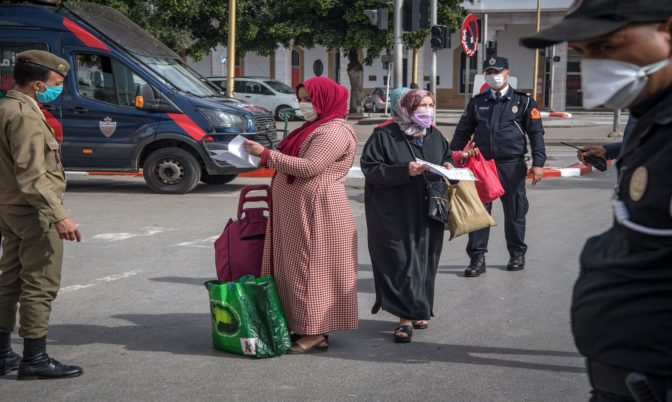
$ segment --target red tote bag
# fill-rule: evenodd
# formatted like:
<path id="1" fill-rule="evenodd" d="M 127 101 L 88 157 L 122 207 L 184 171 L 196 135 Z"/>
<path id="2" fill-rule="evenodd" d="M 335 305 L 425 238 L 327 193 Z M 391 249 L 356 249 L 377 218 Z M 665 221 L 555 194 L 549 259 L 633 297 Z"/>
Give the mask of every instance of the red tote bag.
<path id="1" fill-rule="evenodd" d="M 469 158 L 466 163 L 457 165 L 459 166 L 469 168 L 478 180 L 474 182 L 480 199 L 484 204 L 489 203 L 500 197 L 505 193 L 498 176 L 496 165 L 494 160 L 486 160 L 480 152 L 477 156 Z M 460 160 L 462 151 L 453 151 L 453 158 L 456 162 Z M 465 146 L 465 150 L 471 145 L 471 141 Z"/>

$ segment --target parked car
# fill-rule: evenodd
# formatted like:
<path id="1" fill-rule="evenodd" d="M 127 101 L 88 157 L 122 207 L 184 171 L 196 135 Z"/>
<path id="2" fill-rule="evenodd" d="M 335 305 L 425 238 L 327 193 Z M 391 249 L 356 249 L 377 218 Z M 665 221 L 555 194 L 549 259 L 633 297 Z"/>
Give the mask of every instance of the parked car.
<path id="1" fill-rule="evenodd" d="M 242 101 L 263 107 L 273 112 L 276 118 L 280 120 L 291 120 L 297 117 L 302 117 L 300 111 L 295 89 L 279 81 L 261 77 L 243 77 L 234 77 L 234 98 L 238 99 Z M 209 77 L 208 80 L 226 92 L 226 77 Z"/>
<path id="2" fill-rule="evenodd" d="M 47 121 L 62 144 L 63 165 L 70 171 L 143 172 L 146 183 L 152 190 L 162 193 L 187 193 L 196 187 L 199 181 L 209 184 L 224 184 L 234 179 L 237 174 L 254 169 L 242 169 L 214 159 L 215 151 L 227 149 L 229 142 L 239 134 L 270 147 L 276 144 L 276 124 L 271 113 L 265 109 L 227 98 L 203 82 L 204 78 L 184 64 L 178 55 L 115 9 L 103 5 L 82 2 L 64 3 L 57 7 L 37 1 L 33 4 L 0 4 L 0 98 L 12 85 L 13 67 L 18 53 L 30 49 L 48 50 L 67 60 L 73 68 L 64 81 L 63 94 L 55 101 L 41 105 Z"/>
<path id="3" fill-rule="evenodd" d="M 364 98 L 363 103 L 363 107 L 365 112 L 384 112 L 385 108 L 385 96 L 387 89 L 384 87 L 376 87 Z M 389 96 L 388 98 L 388 108 L 389 106 Z"/>

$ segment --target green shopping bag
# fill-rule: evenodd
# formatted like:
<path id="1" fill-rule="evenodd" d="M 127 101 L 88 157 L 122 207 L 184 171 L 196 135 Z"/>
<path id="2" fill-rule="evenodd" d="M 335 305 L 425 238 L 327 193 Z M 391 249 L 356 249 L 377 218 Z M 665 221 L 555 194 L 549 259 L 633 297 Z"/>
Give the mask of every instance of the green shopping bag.
<path id="1" fill-rule="evenodd" d="M 219 349 L 232 353 L 260 357 L 272 357 L 287 353 L 291 347 L 290 335 L 274 281 L 270 275 L 258 278 L 248 275 L 236 281 L 223 283 L 215 280 L 204 283 L 209 293 L 213 340 L 214 346 Z"/>

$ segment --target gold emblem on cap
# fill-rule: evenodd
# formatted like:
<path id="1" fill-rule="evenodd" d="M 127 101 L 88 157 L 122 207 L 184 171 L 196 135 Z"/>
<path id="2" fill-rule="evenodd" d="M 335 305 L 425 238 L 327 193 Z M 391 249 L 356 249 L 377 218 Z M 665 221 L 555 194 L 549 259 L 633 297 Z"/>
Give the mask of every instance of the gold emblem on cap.
<path id="1" fill-rule="evenodd" d="M 63 64 L 59 64 L 57 68 L 59 72 L 64 72 L 66 69 L 65 65 Z"/>
<path id="2" fill-rule="evenodd" d="M 648 178 L 648 172 L 645 166 L 639 166 L 635 171 L 632 176 L 630 180 L 629 190 L 629 194 L 631 199 L 636 202 L 641 200 L 647 188 Z"/>
<path id="3" fill-rule="evenodd" d="M 515 105 L 513 106 L 512 107 L 512 111 L 513 113 L 517 113 L 518 109 L 519 108 Z"/>
<path id="4" fill-rule="evenodd" d="M 489 65 L 494 65 L 496 63 L 496 59 L 492 58 L 488 60 Z"/>

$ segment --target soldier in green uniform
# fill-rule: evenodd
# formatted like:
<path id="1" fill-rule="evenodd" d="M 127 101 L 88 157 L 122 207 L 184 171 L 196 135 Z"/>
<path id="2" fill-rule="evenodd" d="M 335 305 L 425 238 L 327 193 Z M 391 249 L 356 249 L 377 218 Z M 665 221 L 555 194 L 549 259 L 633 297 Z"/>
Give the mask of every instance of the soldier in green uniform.
<path id="1" fill-rule="evenodd" d="M 0 269 L 0 376 L 18 368 L 18 379 L 75 377 L 83 373 L 79 366 L 64 365 L 49 357 L 46 351 L 46 341 L 51 305 L 59 290 L 63 252 L 63 240 L 80 241 L 81 237 L 78 227 L 68 216 L 62 204 L 66 182 L 58 143 L 37 103 L 50 103 L 60 95 L 69 66 L 65 60 L 45 51 L 30 50 L 18 54 L 14 72 L 15 85 L 0 102 L 0 219 L 0 230 L 4 238 Z M 10 335 L 16 324 L 17 303 L 19 306 L 19 334 L 24 340 L 23 358 L 13 352 L 10 343 Z"/>
<path id="2" fill-rule="evenodd" d="M 638 122 L 625 140 L 618 160 L 619 176 L 613 200 L 613 226 L 603 234 L 588 239 L 580 256 L 581 271 L 574 287 L 571 311 L 572 329 L 577 348 L 587 358 L 587 372 L 593 391 L 592 402 L 672 401 L 672 12 L 672 0 L 576 0 L 562 22 L 521 41 L 526 47 L 541 48 L 565 41 L 582 55 L 581 65 L 583 105 L 587 109 L 602 105 L 611 109 L 628 108 Z"/>

